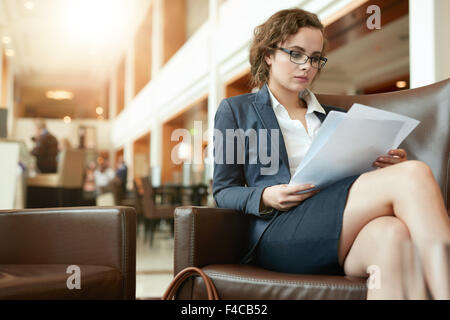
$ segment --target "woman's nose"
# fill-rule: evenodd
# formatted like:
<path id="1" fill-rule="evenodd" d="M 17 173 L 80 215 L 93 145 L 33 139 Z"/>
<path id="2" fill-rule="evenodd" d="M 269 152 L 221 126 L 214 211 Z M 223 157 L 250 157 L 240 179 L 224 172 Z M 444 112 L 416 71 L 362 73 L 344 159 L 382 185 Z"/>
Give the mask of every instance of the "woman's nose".
<path id="1" fill-rule="evenodd" d="M 311 66 L 309 59 L 306 63 L 299 65 L 300 69 L 303 70 L 308 70 L 312 67 Z"/>

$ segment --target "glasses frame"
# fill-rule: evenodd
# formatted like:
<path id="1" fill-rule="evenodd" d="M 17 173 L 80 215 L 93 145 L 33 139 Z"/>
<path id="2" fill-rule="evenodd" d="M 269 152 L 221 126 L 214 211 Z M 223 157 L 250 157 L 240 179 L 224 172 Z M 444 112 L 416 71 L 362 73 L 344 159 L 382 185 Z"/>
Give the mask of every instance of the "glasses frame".
<path id="1" fill-rule="evenodd" d="M 307 63 L 309 59 L 311 67 L 316 69 L 321 70 L 325 65 L 328 60 L 327 58 L 321 56 L 319 57 L 322 62 L 323 60 L 323 64 L 322 67 L 314 67 L 312 64 L 312 58 L 314 57 L 309 56 L 304 53 L 300 51 L 294 50 L 290 50 L 285 48 L 279 47 L 276 48 L 290 55 L 290 61 L 295 64 L 300 65 Z M 294 61 L 293 60 L 292 53 L 295 52 L 301 53 L 307 57 L 306 61 L 302 63 L 298 63 Z"/>

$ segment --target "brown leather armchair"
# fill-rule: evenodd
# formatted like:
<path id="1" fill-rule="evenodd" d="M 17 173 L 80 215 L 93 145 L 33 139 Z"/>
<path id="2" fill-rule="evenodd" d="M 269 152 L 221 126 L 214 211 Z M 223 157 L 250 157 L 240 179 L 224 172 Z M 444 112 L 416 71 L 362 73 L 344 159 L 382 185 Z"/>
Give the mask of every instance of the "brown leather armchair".
<path id="1" fill-rule="evenodd" d="M 136 218 L 134 209 L 126 207 L 80 207 L 72 208 L 10 210 L 0 210 L 0 299 L 135 299 L 136 257 Z M 74 265 L 79 267 L 79 280 L 80 288 L 69 289 L 67 283 L 73 285 L 77 283 L 71 276 L 76 276 L 77 272 L 69 269 Z"/>
<path id="2" fill-rule="evenodd" d="M 61 153 L 58 163 L 57 173 L 40 173 L 27 179 L 27 208 L 63 207 L 79 206 L 82 199 L 82 189 L 84 173 L 85 150 L 71 149 Z"/>
<path id="3" fill-rule="evenodd" d="M 366 279 L 339 276 L 303 275 L 286 274 L 268 271 L 254 265 L 242 265 L 237 263 L 243 253 L 241 245 L 244 241 L 250 217 L 231 209 L 186 206 L 177 208 L 175 214 L 175 237 L 174 274 L 189 266 L 200 267 L 213 279 L 221 299 L 366 299 Z M 424 87 L 389 93 L 353 96 L 316 95 L 321 103 L 349 109 L 355 102 L 410 116 L 421 121 L 419 125 L 400 147 L 407 150 L 409 159 L 416 159 L 426 162 L 432 169 L 439 184 L 448 208 L 448 199 L 450 178 L 449 140 L 450 92 L 450 79 Z M 200 277 L 187 282 L 180 291 L 178 299 L 205 299 L 204 286 Z"/>

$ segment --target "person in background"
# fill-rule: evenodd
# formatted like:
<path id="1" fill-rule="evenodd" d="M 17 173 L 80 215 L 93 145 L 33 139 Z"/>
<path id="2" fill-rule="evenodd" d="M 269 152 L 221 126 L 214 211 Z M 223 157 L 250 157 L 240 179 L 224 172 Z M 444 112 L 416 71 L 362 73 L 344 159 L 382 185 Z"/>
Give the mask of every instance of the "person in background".
<path id="1" fill-rule="evenodd" d="M 93 160 L 92 162 L 91 160 L 85 169 L 83 190 L 88 193 L 96 192 L 95 191 L 95 178 L 94 174 L 96 169 L 96 164 Z"/>
<path id="2" fill-rule="evenodd" d="M 58 147 L 57 162 L 60 162 L 62 157 L 62 154 L 66 151 L 72 149 L 72 146 L 69 140 L 70 139 L 64 138 L 59 141 Z"/>
<path id="3" fill-rule="evenodd" d="M 37 167 L 40 173 L 57 173 L 57 165 L 58 143 L 57 139 L 47 129 L 45 121 L 40 119 L 35 122 L 36 128 L 36 135 L 31 139 L 35 142 L 35 146 L 30 153 L 36 157 Z"/>
<path id="4" fill-rule="evenodd" d="M 125 163 L 122 155 L 119 155 L 117 159 L 117 164 L 116 175 L 121 182 L 121 186 L 122 190 L 125 194 L 126 190 L 127 176 L 127 167 Z"/>
<path id="5" fill-rule="evenodd" d="M 97 194 L 102 194 L 111 191 L 111 184 L 114 178 L 115 178 L 115 174 L 114 170 L 109 167 L 109 160 L 104 157 L 100 156 L 97 160 L 97 167 L 94 172 L 94 176 Z"/>

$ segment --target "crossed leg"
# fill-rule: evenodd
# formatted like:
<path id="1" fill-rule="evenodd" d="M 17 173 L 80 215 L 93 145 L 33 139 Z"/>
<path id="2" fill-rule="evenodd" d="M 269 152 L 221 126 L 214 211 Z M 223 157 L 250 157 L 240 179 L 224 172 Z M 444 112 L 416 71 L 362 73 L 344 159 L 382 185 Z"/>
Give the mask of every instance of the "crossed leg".
<path id="1" fill-rule="evenodd" d="M 368 299 L 397 299 L 401 298 L 400 250 L 402 241 L 411 238 L 417 245 L 423 259 L 426 260 L 426 249 L 430 240 L 450 242 L 450 222 L 439 187 L 435 180 L 432 172 L 426 164 L 418 161 L 407 161 L 395 165 L 363 174 L 355 181 L 350 189 L 343 217 L 343 222 L 338 252 L 339 262 L 343 267 L 346 274 L 356 276 L 366 276 L 367 267 L 371 265 L 379 266 L 381 273 L 380 289 L 368 289 Z M 439 284 L 430 283 L 431 289 Z"/>

